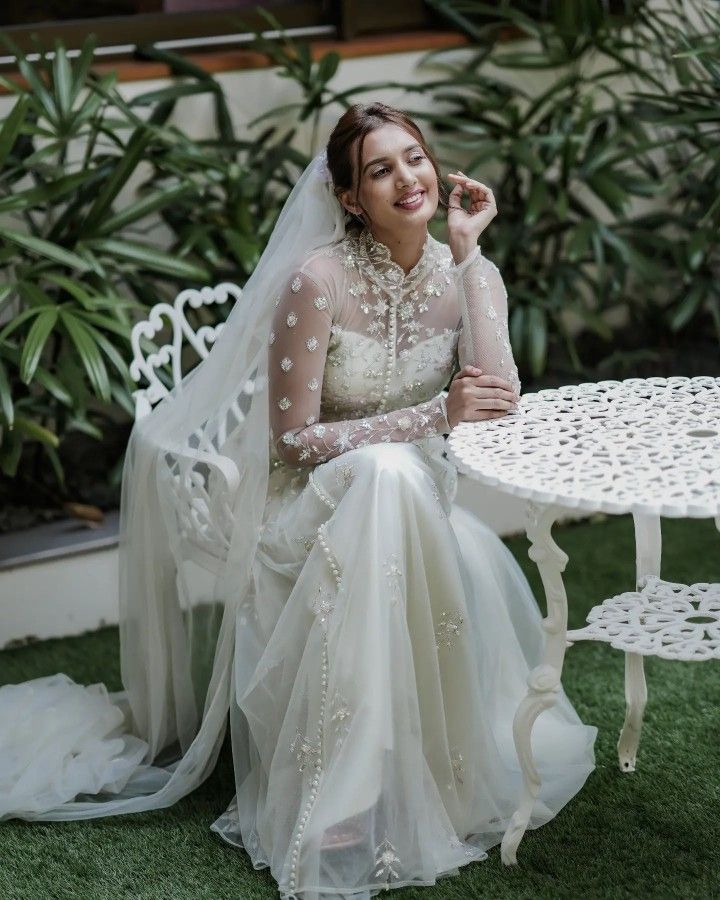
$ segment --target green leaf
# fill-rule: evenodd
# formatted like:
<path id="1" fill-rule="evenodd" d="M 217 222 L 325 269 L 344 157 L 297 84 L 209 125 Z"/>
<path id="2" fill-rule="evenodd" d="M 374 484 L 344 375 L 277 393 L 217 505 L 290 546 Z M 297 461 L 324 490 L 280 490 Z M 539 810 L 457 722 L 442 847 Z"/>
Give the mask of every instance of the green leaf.
<path id="1" fill-rule="evenodd" d="M 338 69 L 340 61 L 339 53 L 331 52 L 324 55 L 318 63 L 318 77 L 324 85 L 333 78 Z"/>
<path id="2" fill-rule="evenodd" d="M 43 450 L 49 459 L 57 480 L 59 484 L 63 487 L 65 486 L 65 475 L 60 458 L 54 446 L 44 443 L 43 446 Z"/>
<path id="3" fill-rule="evenodd" d="M 0 343 L 14 331 L 29 319 L 38 315 L 42 312 L 42 308 L 34 308 L 25 310 L 12 318 L 3 328 L 0 332 Z M 56 308 L 51 305 L 50 309 Z"/>
<path id="4" fill-rule="evenodd" d="M 14 420 L 14 409 L 12 397 L 12 389 L 8 378 L 7 371 L 1 359 L 0 360 L 0 408 L 8 426 L 12 427 Z"/>
<path id="5" fill-rule="evenodd" d="M 531 52 L 507 52 L 503 53 L 494 54 L 492 60 L 494 65 L 501 68 L 518 69 L 546 69 L 555 68 L 563 61 L 559 60 L 551 59 L 546 53 L 540 52 L 535 53 Z"/>
<path id="6" fill-rule="evenodd" d="M 510 315 L 510 326 L 509 328 L 511 344 L 514 356 L 518 359 L 523 359 L 523 350 L 525 323 L 525 306 L 516 306 L 512 311 Z"/>
<path id="7" fill-rule="evenodd" d="M 705 255 L 708 244 L 712 245 L 713 240 L 708 240 L 708 237 L 704 231 L 700 230 L 695 233 L 690 239 L 687 245 L 687 256 L 689 268 L 693 271 L 697 270 L 700 266 Z"/>
<path id="8" fill-rule="evenodd" d="M 541 177 L 534 180 L 530 191 L 525 209 L 525 222 L 529 225 L 534 225 L 546 207 L 548 202 L 548 194 L 545 180 Z"/>
<path id="9" fill-rule="evenodd" d="M 20 378 L 26 384 L 30 383 L 38 365 L 47 340 L 58 319 L 58 309 L 48 309 L 38 315 L 28 333 L 22 352 L 20 367 Z"/>
<path id="10" fill-rule="evenodd" d="M 85 242 L 89 248 L 102 252 L 114 257 L 139 264 L 151 270 L 195 281 L 207 281 L 210 277 L 208 270 L 198 265 L 175 257 L 162 251 L 148 248 L 144 246 L 133 242 L 110 239 L 95 239 Z"/>
<path id="11" fill-rule="evenodd" d="M 98 396 L 106 402 L 110 400 L 110 385 L 107 371 L 104 361 L 92 334 L 86 325 L 78 318 L 65 310 L 61 310 L 61 320 L 78 352 L 93 389 Z"/>
<path id="12" fill-rule="evenodd" d="M 86 327 L 98 346 L 103 352 L 105 356 L 112 364 L 127 384 L 132 384 L 129 372 L 129 366 L 117 349 L 108 339 L 108 338 L 92 325 L 86 323 Z"/>
<path id="13" fill-rule="evenodd" d="M 38 255 L 52 260 L 79 272 L 86 272 L 89 267 L 78 255 L 46 240 L 22 233 L 6 227 L 0 227 L 0 237 Z"/>
<path id="14" fill-rule="evenodd" d="M 534 377 L 539 377 L 545 369 L 547 352 L 547 318 L 544 310 L 537 306 L 529 306 L 527 312 L 527 326 L 526 330 L 528 346 L 528 358 L 531 372 Z"/>
<path id="15" fill-rule="evenodd" d="M 84 41 L 81 52 L 74 65 L 73 80 L 71 91 L 71 103 L 73 102 L 83 87 L 87 78 L 93 59 L 96 43 L 95 35 L 91 35 Z"/>
<path id="16" fill-rule="evenodd" d="M 20 132 L 25 119 L 29 104 L 29 97 L 20 97 L 15 103 L 5 120 L 0 131 L 0 172 L 12 150 L 16 140 Z"/>
<path id="17" fill-rule="evenodd" d="M 78 311 L 77 315 L 83 319 L 117 335 L 129 344 L 132 326 L 116 320 L 100 313 L 83 311 Z"/>
<path id="18" fill-rule="evenodd" d="M 43 309 L 53 307 L 56 301 L 37 285 L 32 282 L 23 280 L 17 283 L 18 292 L 24 303 L 29 308 L 41 308 Z"/>
<path id="19" fill-rule="evenodd" d="M 46 86 L 43 80 L 36 70 L 28 61 L 18 46 L 8 38 L 6 33 L 2 39 L 15 55 L 20 73 L 28 83 L 33 100 L 40 103 L 48 119 L 53 125 L 57 125 L 57 109 L 52 95 Z"/>
<path id="20" fill-rule="evenodd" d="M 35 373 L 34 381 L 41 386 L 60 402 L 64 405 L 69 406 L 73 406 L 73 398 L 61 381 L 41 366 L 38 366 Z M 14 347 L 6 345 L 0 349 L 5 358 L 11 361 L 19 368 L 21 357 L 21 351 Z"/>
<path id="21" fill-rule="evenodd" d="M 24 191 L 18 191 L 0 200 L 0 212 L 5 213 L 15 210 L 24 211 L 33 207 L 57 202 L 68 194 L 74 193 L 88 182 L 88 173 L 85 171 L 59 177 L 48 182 Z"/>
<path id="22" fill-rule="evenodd" d="M 103 434 L 101 430 L 87 419 L 84 415 L 76 415 L 68 420 L 67 425 L 67 430 L 75 430 L 85 434 L 98 440 L 102 440 Z"/>
<path id="23" fill-rule="evenodd" d="M 125 152 L 118 160 L 104 187 L 99 194 L 88 213 L 82 226 L 82 233 L 86 234 L 96 228 L 99 222 L 108 211 L 117 195 L 128 180 L 140 161 L 147 146 L 152 138 L 152 133 L 149 128 L 144 127 L 136 129 L 125 148 Z"/>
<path id="24" fill-rule="evenodd" d="M 59 444 L 59 439 L 55 433 L 41 425 L 37 422 L 23 415 L 17 415 L 15 421 L 15 430 L 31 440 L 35 440 L 52 447 L 56 448 Z"/>
<path id="25" fill-rule="evenodd" d="M 175 101 L 184 97 L 217 91 L 217 85 L 212 79 L 198 83 L 185 83 L 174 84 L 169 87 L 150 91 L 135 97 L 130 101 L 130 106 L 151 106 L 170 101 Z"/>
<path id="26" fill-rule="evenodd" d="M 567 259 L 571 262 L 575 262 L 582 258 L 587 251 L 591 237 L 595 229 L 595 223 L 591 221 L 586 220 L 579 223 L 572 231 L 568 240 L 566 252 Z"/>
<path id="27" fill-rule="evenodd" d="M 673 310 L 669 320 L 670 327 L 673 332 L 678 332 L 692 319 L 697 312 L 705 296 L 705 287 L 701 284 L 695 284 L 688 292 L 682 300 Z"/>
<path id="28" fill-rule="evenodd" d="M 135 414 L 135 407 L 132 399 L 131 390 L 135 389 L 136 385 L 131 381 L 126 389 L 114 382 L 111 387 L 113 401 L 126 412 L 129 418 L 134 418 Z"/>
<path id="29" fill-rule="evenodd" d="M 2 441 L 0 448 L 0 468 L 6 477 L 14 477 L 17 471 L 18 466 L 22 451 L 23 442 L 20 434 L 14 428 L 3 434 Z"/>
<path id="30" fill-rule="evenodd" d="M 615 249 L 624 263 L 629 264 L 631 255 L 631 248 L 625 239 L 609 228 L 599 223 L 597 227 L 598 232 L 603 238 L 606 244 Z"/>
<path id="31" fill-rule="evenodd" d="M 602 172 L 597 172 L 585 179 L 586 183 L 591 189 L 603 202 L 612 212 L 619 215 L 623 213 L 625 207 L 628 201 L 628 196 L 626 190 L 622 187 L 609 175 Z"/>
<path id="32" fill-rule="evenodd" d="M 178 186 L 174 188 L 151 193 L 136 202 L 125 207 L 119 212 L 106 219 L 98 229 L 98 234 L 106 235 L 117 231 L 136 221 L 141 219 L 172 203 L 179 198 L 197 191 L 197 186 L 191 183 Z"/>
<path id="33" fill-rule="evenodd" d="M 55 95 L 57 99 L 57 103 L 61 116 L 66 116 L 70 109 L 72 98 L 71 94 L 72 86 L 72 80 L 70 67 L 65 49 L 58 39 L 55 42 L 55 54 L 53 62 L 53 73 L 55 89 Z"/>
<path id="34" fill-rule="evenodd" d="M 565 190 L 560 187 L 558 187 L 559 192 L 557 195 L 555 203 L 555 213 L 562 222 L 566 222 L 569 206 L 569 202 L 568 195 Z"/>
<path id="35" fill-rule="evenodd" d="M 520 139 L 513 142 L 512 147 L 512 154 L 518 162 L 525 166 L 532 172 L 537 175 L 541 175 L 545 174 L 545 166 L 535 153 L 529 141 Z"/>
<path id="36" fill-rule="evenodd" d="M 241 236 L 235 231 L 231 229 L 223 229 L 222 234 L 236 259 L 246 272 L 251 272 L 256 264 L 259 257 L 261 249 L 256 241 Z"/>
<path id="37" fill-rule="evenodd" d="M 13 282 L 10 282 L 0 286 L 0 310 L 7 299 L 13 295 L 17 289 L 17 283 Z"/>
<path id="38" fill-rule="evenodd" d="M 57 273 L 53 272 L 43 276 L 50 282 L 62 288 L 73 297 L 84 307 L 88 309 L 94 309 L 93 299 L 80 282 Z"/>

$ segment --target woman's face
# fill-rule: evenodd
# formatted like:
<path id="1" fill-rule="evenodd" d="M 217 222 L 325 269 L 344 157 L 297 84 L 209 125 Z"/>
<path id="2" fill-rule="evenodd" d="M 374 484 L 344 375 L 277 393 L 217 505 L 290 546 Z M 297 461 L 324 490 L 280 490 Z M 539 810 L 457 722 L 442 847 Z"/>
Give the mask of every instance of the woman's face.
<path id="1" fill-rule="evenodd" d="M 371 132 L 365 137 L 359 176 L 359 207 L 355 205 L 355 191 L 345 191 L 340 198 L 347 209 L 361 215 L 363 210 L 377 234 L 393 233 L 409 226 L 425 225 L 435 213 L 438 203 L 438 180 L 433 166 L 415 137 L 396 124 L 386 124 Z M 357 153 L 355 144 L 353 156 Z"/>

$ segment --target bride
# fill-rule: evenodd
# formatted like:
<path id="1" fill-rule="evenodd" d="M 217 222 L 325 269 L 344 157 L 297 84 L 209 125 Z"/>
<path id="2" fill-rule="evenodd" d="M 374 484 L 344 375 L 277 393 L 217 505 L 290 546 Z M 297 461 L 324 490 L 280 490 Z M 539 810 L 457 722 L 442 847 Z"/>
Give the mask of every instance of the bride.
<path id="1" fill-rule="evenodd" d="M 458 475 L 443 453 L 444 437 L 457 423 L 514 414 L 522 400 L 507 333 L 507 299 L 501 275 L 476 242 L 497 212 L 490 188 L 460 173 L 449 175 L 448 246 L 430 237 L 427 227 L 444 195 L 438 166 L 417 125 L 397 109 L 375 103 L 353 106 L 339 119 L 324 154 L 314 160 L 294 187 L 261 260 L 207 358 L 133 430 L 124 471 L 121 526 L 121 632 L 123 693 L 110 696 L 101 684 L 83 688 L 61 674 L 0 689 L 0 818 L 77 819 L 165 807 L 188 793 L 212 772 L 229 720 L 235 769 L 235 797 L 212 827 L 226 841 L 245 850 L 256 868 L 269 866 L 283 898 L 370 897 L 383 888 L 429 884 L 486 854 L 500 840 L 520 797 L 522 779 L 512 741 L 512 717 L 526 690 L 526 675 L 542 658 L 541 616 L 524 576 L 507 548 L 486 525 L 454 503 Z M 179 445 L 206 461 L 215 453 L 234 460 L 241 475 L 237 493 L 225 502 L 225 541 L 213 564 L 201 569 L 187 560 L 188 522 L 177 512 L 177 474 L 167 460 Z M 529 827 L 548 822 L 576 794 L 593 768 L 595 728 L 583 725 L 563 691 L 532 732 L 542 786 Z M 199 465 L 194 474 L 212 493 L 212 465 Z"/>

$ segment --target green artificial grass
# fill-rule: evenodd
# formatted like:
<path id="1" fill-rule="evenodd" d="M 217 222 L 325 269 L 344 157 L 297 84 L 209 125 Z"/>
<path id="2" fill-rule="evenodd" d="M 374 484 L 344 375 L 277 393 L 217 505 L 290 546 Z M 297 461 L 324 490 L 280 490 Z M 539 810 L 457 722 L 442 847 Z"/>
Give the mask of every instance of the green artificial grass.
<path id="1" fill-rule="evenodd" d="M 583 720 L 600 727 L 596 746 L 597 768 L 583 789 L 548 826 L 527 833 L 519 849 L 519 867 L 503 867 L 498 848 L 491 850 L 488 860 L 463 867 L 457 877 L 441 879 L 436 886 L 393 890 L 394 900 L 465 900 L 469 898 L 513 898 L 517 900 L 573 898 L 720 898 L 718 879 L 720 836 L 720 662 L 683 663 L 646 659 L 649 698 L 636 774 L 623 774 L 618 770 L 615 746 L 624 715 L 623 654 L 601 643 L 580 643 L 567 652 L 563 683 Z M 254 871 L 246 854 L 223 843 L 208 827 L 234 794 L 231 759 L 227 746 L 212 777 L 197 792 L 166 811 L 87 822 L 30 824 L 15 821 L 0 824 L 0 899 L 9 900 L 88 898 L 96 900 L 252 900 L 279 896 L 268 870 Z M 632 588 L 634 581 L 634 541 L 630 517 L 556 527 L 555 539 L 571 558 L 564 577 L 570 603 L 570 627 L 580 626 L 588 609 L 601 599 Z M 63 671 L 79 682 L 105 681 L 112 690 L 120 687 L 115 628 L 76 638 L 50 641 L 0 653 L 0 684 Z M 720 581 L 720 537 L 710 521 L 663 521 L 664 578 L 683 582 Z M 507 541 L 541 598 L 539 580 L 522 537 Z"/>

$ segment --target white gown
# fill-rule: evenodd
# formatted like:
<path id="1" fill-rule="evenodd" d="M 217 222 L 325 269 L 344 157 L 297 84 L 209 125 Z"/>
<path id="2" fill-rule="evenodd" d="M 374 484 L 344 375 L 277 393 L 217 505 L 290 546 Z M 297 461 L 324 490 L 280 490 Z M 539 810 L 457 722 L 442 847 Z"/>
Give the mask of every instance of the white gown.
<path id="1" fill-rule="evenodd" d="M 230 717 L 237 795 L 212 828 L 231 844 L 245 848 L 256 868 L 269 866 L 283 898 L 369 897 L 386 887 L 432 884 L 498 844 L 520 797 L 522 781 L 512 739 L 512 716 L 525 693 L 527 672 L 541 661 L 543 639 L 540 612 L 519 566 L 501 540 L 477 518 L 454 503 L 457 473 L 444 456 L 444 389 L 457 363 L 473 362 L 519 386 L 507 336 L 506 294 L 498 270 L 478 252 L 456 268 L 446 246 L 429 237 L 417 266 L 407 276 L 390 258 L 389 251 L 365 230 L 306 259 L 277 297 L 269 360 L 272 467 L 254 573 L 254 590 L 238 611 L 230 693 Z M 129 777 L 137 794 L 157 770 L 138 771 L 143 742 L 119 737 L 123 717 L 103 693 L 73 686 L 60 678 L 0 689 L 0 723 L 27 707 L 28 692 L 54 708 L 54 724 L 43 729 L 28 713 L 26 735 L 0 737 L 0 817 L 51 818 L 40 814 L 80 794 L 123 792 Z M 542 786 L 529 827 L 547 823 L 577 792 L 594 767 L 595 728 L 582 723 L 562 690 L 554 707 L 541 715 L 533 729 L 533 748 Z M 62 733 L 64 709 L 81 737 L 67 743 L 64 756 L 47 751 Z M 19 758 L 30 734 L 41 766 Z"/>

